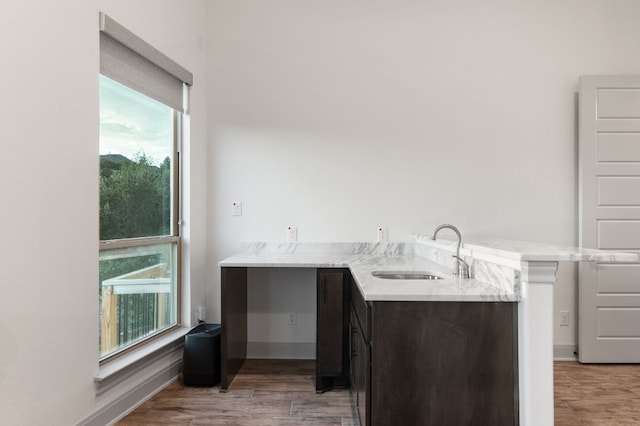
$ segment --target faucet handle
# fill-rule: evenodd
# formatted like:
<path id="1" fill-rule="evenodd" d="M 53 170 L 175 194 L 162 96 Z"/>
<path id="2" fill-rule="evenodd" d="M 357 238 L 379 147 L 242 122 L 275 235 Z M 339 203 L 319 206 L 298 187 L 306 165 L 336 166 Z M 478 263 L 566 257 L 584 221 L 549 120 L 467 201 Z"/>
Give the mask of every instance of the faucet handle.
<path id="1" fill-rule="evenodd" d="M 454 255 L 451 256 L 455 258 L 458 260 L 458 268 L 457 275 L 464 279 L 466 279 L 470 278 L 470 266 L 465 260 L 458 256 Z"/>

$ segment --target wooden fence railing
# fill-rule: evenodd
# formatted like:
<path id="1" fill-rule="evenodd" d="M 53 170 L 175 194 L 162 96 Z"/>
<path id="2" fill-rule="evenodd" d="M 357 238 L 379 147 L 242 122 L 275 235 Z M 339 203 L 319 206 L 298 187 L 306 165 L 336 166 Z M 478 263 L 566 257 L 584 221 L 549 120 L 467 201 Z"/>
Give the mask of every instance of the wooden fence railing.
<path id="1" fill-rule="evenodd" d="M 158 264 L 153 266 L 103 281 L 101 287 L 101 306 L 100 355 L 103 356 L 113 352 L 141 338 L 170 325 L 175 321 L 169 301 L 173 287 L 171 277 L 167 277 L 166 264 Z"/>

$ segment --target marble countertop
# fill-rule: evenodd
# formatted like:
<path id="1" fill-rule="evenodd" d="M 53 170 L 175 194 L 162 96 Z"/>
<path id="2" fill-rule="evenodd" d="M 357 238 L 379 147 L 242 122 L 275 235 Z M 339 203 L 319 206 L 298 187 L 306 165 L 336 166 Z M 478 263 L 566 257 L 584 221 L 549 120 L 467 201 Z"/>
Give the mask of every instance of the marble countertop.
<path id="1" fill-rule="evenodd" d="M 348 266 L 365 300 L 370 301 L 493 301 L 512 302 L 521 300 L 517 287 L 511 286 L 502 286 L 474 279 L 462 279 L 452 274 L 452 270 L 437 263 L 417 256 L 399 256 L 391 257 L 369 256 L 364 255 L 349 260 Z M 375 271 L 400 272 L 427 272 L 444 278 L 437 280 L 421 280 L 383 279 L 371 275 Z"/>
<path id="2" fill-rule="evenodd" d="M 462 279 L 452 274 L 452 264 L 450 252 L 455 249 L 455 243 L 446 239 L 434 241 L 427 236 L 416 236 L 414 243 L 284 243 L 252 242 L 243 244 L 241 252 L 220 262 L 220 267 L 286 267 L 309 268 L 349 268 L 365 299 L 369 301 L 519 301 L 521 297 L 519 271 L 523 262 L 587 261 L 592 262 L 637 262 L 637 254 L 629 253 L 556 246 L 547 244 L 493 239 L 472 239 L 463 242 L 461 253 L 468 261 L 473 260 L 476 276 L 484 279 Z M 402 271 L 433 272 L 445 278 L 438 280 L 381 279 L 372 275 L 372 271 Z"/>
<path id="3" fill-rule="evenodd" d="M 337 268 L 348 267 L 347 259 L 352 256 L 343 254 L 327 253 L 264 253 L 260 254 L 256 253 L 240 253 L 223 260 L 218 264 L 222 267 L 284 267 L 317 268 L 330 267 Z"/>
<path id="4" fill-rule="evenodd" d="M 349 268 L 365 300 L 371 301 L 520 301 L 519 288 L 512 286 L 498 285 L 474 279 L 462 279 L 452 274 L 452 269 L 422 257 L 413 255 L 414 249 L 413 244 L 397 243 L 297 243 L 250 243 L 244 247 L 242 252 L 220 262 L 220 267 L 266 267 L 331 268 Z M 387 279 L 379 278 L 372 275 L 374 271 L 432 272 L 445 278 L 438 280 L 421 280 Z"/>
<path id="5" fill-rule="evenodd" d="M 554 245 L 536 242 L 471 237 L 464 240 L 461 251 L 466 255 L 472 256 L 477 255 L 492 256 L 515 261 L 559 261 L 582 262 L 635 262 L 639 259 L 637 254 L 618 251 L 604 250 Z M 434 243 L 429 236 L 419 235 L 415 237 L 417 242 L 427 242 L 435 244 L 441 243 L 450 246 L 454 243 L 450 240 L 440 240 Z"/>

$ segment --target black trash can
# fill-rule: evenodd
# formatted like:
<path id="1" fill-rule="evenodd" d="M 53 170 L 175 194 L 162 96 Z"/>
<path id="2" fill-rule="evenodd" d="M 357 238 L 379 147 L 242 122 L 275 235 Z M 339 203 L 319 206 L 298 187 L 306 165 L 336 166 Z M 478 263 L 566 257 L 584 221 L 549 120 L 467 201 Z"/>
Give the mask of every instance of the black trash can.
<path id="1" fill-rule="evenodd" d="M 183 355 L 183 367 L 182 371 L 183 379 L 183 383 L 188 386 L 214 386 L 220 382 L 220 357 L 221 325 L 217 324 L 199 324 L 185 336 Z"/>

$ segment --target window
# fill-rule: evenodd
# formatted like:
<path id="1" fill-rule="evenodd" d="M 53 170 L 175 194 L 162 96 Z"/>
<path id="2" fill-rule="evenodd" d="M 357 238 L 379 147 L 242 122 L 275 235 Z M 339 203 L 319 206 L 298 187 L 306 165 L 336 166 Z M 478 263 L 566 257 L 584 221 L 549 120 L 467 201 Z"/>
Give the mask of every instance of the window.
<path id="1" fill-rule="evenodd" d="M 99 79 L 100 101 L 100 187 L 99 286 L 99 355 L 101 361 L 178 325 L 180 314 L 180 266 L 179 191 L 180 185 L 179 152 L 184 99 L 188 93 L 185 84 L 191 84 L 191 75 L 179 66 L 105 15 L 101 14 L 100 56 L 101 74 Z"/>

